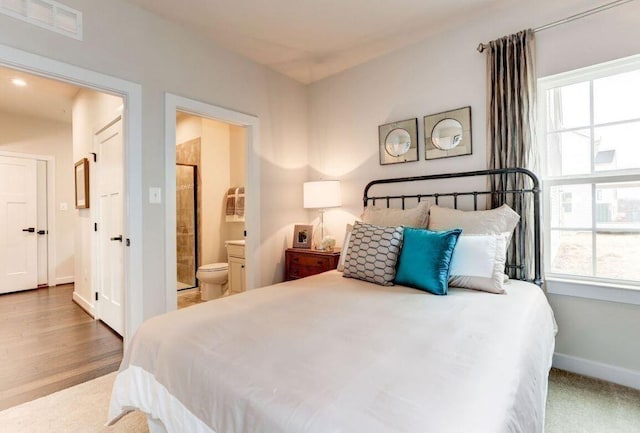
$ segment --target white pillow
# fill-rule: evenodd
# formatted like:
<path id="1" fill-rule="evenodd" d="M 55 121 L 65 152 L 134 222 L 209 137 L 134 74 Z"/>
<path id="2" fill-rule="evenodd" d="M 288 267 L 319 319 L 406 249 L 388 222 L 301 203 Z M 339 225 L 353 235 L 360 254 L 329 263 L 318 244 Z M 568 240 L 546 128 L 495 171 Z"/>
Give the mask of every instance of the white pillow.
<path id="1" fill-rule="evenodd" d="M 429 214 L 429 202 L 420 202 L 417 206 L 409 209 L 387 208 L 376 208 L 366 207 L 361 217 L 363 222 L 373 225 L 391 227 L 404 226 L 418 228 L 426 228 Z"/>
<path id="2" fill-rule="evenodd" d="M 348 249 L 351 236 L 351 233 L 353 229 L 353 225 L 347 223 L 346 230 L 343 244 L 337 268 L 339 272 L 344 272 L 344 267 L 346 256 L 348 252 Z"/>
<path id="3" fill-rule="evenodd" d="M 449 286 L 466 288 L 501 294 L 505 293 L 504 284 L 505 277 L 504 270 L 506 261 L 507 233 L 496 235 L 461 235 L 458 240 L 452 260 Z"/>
<path id="4" fill-rule="evenodd" d="M 450 270 L 450 275 L 462 275 L 488 278 L 492 276 L 495 261 L 497 240 L 495 235 L 462 235 L 459 238 L 453 253 Z"/>
<path id="5" fill-rule="evenodd" d="M 438 231 L 459 228 L 463 229 L 463 235 L 470 234 L 497 234 L 508 233 L 507 247 L 509 243 L 514 229 L 520 220 L 520 216 L 506 204 L 495 209 L 480 211 L 463 211 L 455 209 L 446 208 L 435 205 L 431 207 L 429 213 L 428 229 Z"/>

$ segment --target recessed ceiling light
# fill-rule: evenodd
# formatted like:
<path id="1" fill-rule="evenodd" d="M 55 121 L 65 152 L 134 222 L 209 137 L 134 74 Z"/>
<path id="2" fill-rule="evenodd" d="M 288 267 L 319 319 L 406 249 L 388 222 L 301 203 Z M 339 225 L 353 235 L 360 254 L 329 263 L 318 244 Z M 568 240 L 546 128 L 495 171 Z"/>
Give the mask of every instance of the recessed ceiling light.
<path id="1" fill-rule="evenodd" d="M 26 81 L 20 78 L 14 78 L 11 80 L 14 85 L 19 87 L 23 87 L 27 85 Z"/>

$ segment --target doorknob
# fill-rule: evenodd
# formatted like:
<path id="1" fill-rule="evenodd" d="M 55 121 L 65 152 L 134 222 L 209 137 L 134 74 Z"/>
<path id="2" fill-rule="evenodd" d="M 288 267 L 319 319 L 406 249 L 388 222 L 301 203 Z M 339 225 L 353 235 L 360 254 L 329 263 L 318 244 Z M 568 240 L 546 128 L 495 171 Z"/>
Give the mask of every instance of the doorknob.
<path id="1" fill-rule="evenodd" d="M 119 235 L 115 237 L 111 237 L 110 240 L 113 241 L 118 241 L 122 242 L 123 240 L 123 239 L 122 235 Z"/>
<path id="2" fill-rule="evenodd" d="M 24 229 L 21 230 L 24 232 L 34 233 L 35 232 L 35 228 L 31 227 Z"/>

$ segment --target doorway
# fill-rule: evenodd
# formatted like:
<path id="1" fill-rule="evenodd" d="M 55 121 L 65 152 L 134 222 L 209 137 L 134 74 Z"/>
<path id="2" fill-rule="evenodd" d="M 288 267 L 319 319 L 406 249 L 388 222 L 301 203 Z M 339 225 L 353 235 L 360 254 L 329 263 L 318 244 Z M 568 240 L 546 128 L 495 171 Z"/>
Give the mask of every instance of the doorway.
<path id="1" fill-rule="evenodd" d="M 233 124 L 178 111 L 176 115 L 176 239 L 178 308 L 204 301 L 242 292 L 245 286 L 244 258 L 245 228 L 244 185 L 246 178 L 245 170 L 246 150 L 245 128 Z M 231 272 L 232 263 L 227 246 L 232 242 L 240 252 L 240 272 Z"/>
<path id="2" fill-rule="evenodd" d="M 123 233 L 126 239 L 131 239 L 130 246 L 123 251 L 124 281 L 124 326 L 123 335 L 126 342 L 143 320 L 143 291 L 139 289 L 142 285 L 142 258 L 141 241 L 142 225 L 141 156 L 141 119 L 142 115 L 141 104 L 142 98 L 140 85 L 22 51 L 0 44 L 0 65 L 46 78 L 68 83 L 92 90 L 114 92 L 124 99 L 123 113 L 124 117 L 125 160 L 124 167 L 127 194 L 124 204 L 125 215 Z M 74 203 L 67 203 L 69 209 Z"/>
<path id="3" fill-rule="evenodd" d="M 233 248 L 234 251 L 242 250 L 242 268 L 244 287 L 249 290 L 257 287 L 260 273 L 259 265 L 255 259 L 257 253 L 260 236 L 259 213 L 259 163 L 257 155 L 259 121 L 257 117 L 234 111 L 171 94 L 165 94 L 165 129 L 166 211 L 166 281 L 167 311 L 177 309 L 176 291 L 177 283 L 177 209 L 176 162 L 176 145 L 197 137 L 181 138 L 177 135 L 176 118 L 180 115 L 187 115 L 228 125 L 242 131 L 242 140 L 244 173 L 242 181 L 237 181 L 238 185 L 231 185 L 227 179 L 224 194 L 213 199 L 216 207 L 209 213 L 216 213 L 222 221 L 227 219 L 223 211 L 223 207 L 230 188 L 236 186 L 243 186 L 244 212 L 244 225 L 239 234 L 243 239 L 233 239 L 244 243 L 238 248 Z M 225 252 L 224 242 L 207 242 L 200 236 L 200 244 L 204 246 L 199 250 L 201 255 L 205 245 Z M 202 215 L 208 212 L 203 207 L 199 224 L 203 224 Z M 219 255 L 219 260 L 226 262 L 226 255 Z M 216 175 L 215 171 L 207 170 L 207 173 Z M 208 195 L 201 189 L 201 197 Z M 200 258 L 200 264 L 216 264 L 206 263 Z M 205 170 L 200 169 L 201 176 Z M 213 159 L 217 158 L 214 152 Z M 201 207 L 205 205 L 201 201 Z"/>
<path id="4" fill-rule="evenodd" d="M 122 114 L 102 128 L 105 114 L 122 111 L 123 101 L 121 97 L 0 66 L 0 184 L 0 229 L 3 233 L 0 244 L 0 294 L 74 283 L 73 300 L 94 317 L 103 321 L 119 334 L 123 333 L 123 314 L 122 307 L 123 276 L 122 245 L 109 244 L 107 255 L 101 241 L 103 232 L 122 231 L 123 205 L 123 157 Z M 104 190 L 107 184 L 117 188 Z"/>

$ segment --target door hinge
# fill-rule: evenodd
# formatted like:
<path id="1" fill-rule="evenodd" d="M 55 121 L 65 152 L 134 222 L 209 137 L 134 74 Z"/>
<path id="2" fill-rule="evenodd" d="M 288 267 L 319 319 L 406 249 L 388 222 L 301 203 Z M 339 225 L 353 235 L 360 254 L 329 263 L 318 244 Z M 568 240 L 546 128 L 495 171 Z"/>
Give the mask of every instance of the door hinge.
<path id="1" fill-rule="evenodd" d="M 130 239 L 128 238 L 126 238 L 126 246 L 129 247 L 130 247 Z"/>
<path id="2" fill-rule="evenodd" d="M 245 229 L 244 231 L 243 234 L 244 232 L 244 237 L 248 236 L 247 235 L 247 231 Z"/>
<path id="3" fill-rule="evenodd" d="M 98 301 L 99 299 L 99 293 L 97 292 L 95 292 L 95 301 Z"/>
<path id="4" fill-rule="evenodd" d="M 96 162 L 97 162 L 97 154 L 93 152 L 91 152 L 91 155 L 93 155 L 93 161 Z"/>
<path id="5" fill-rule="evenodd" d="M 94 224 L 94 231 L 97 232 L 98 230 L 98 226 L 97 222 L 95 223 Z"/>

